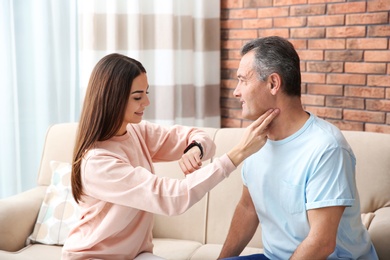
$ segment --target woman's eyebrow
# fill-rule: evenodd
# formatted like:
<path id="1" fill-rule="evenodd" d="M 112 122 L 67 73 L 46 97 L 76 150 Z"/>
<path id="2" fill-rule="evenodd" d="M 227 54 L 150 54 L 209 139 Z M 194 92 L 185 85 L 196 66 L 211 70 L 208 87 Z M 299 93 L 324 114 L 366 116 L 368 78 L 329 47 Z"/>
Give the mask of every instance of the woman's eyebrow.
<path id="1" fill-rule="evenodd" d="M 131 94 L 144 93 L 144 90 L 137 90 L 130 93 Z M 149 88 L 149 85 L 146 90 L 147 92 Z"/>
<path id="2" fill-rule="evenodd" d="M 143 93 L 145 91 L 141 90 L 138 90 L 131 93 L 132 94 Z"/>

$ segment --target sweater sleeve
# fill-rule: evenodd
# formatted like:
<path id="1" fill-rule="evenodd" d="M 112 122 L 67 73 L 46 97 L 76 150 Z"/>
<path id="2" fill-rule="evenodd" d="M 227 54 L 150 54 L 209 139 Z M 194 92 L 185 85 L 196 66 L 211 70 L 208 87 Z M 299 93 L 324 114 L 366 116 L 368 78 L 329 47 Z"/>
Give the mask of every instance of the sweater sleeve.
<path id="1" fill-rule="evenodd" d="M 236 168 L 226 154 L 215 159 L 214 162 L 189 175 L 184 179 L 172 179 L 163 177 L 159 177 L 141 167 L 134 167 L 109 154 L 96 154 L 96 153 L 84 159 L 82 167 L 82 175 L 85 193 L 101 200 L 158 214 L 167 215 L 177 215 L 184 212 L 197 202 L 209 191 L 225 178 Z"/>
<path id="2" fill-rule="evenodd" d="M 205 132 L 197 128 L 178 125 L 167 127 L 145 121 L 144 121 L 139 124 L 129 126 L 133 129 L 135 134 L 137 134 L 140 141 L 143 142 L 143 146 L 148 148 L 150 156 L 154 162 L 169 161 L 180 159 L 186 147 L 194 140 L 200 143 L 203 148 L 203 156 L 202 160 L 206 160 L 211 158 L 215 154 L 216 146 L 210 136 Z"/>

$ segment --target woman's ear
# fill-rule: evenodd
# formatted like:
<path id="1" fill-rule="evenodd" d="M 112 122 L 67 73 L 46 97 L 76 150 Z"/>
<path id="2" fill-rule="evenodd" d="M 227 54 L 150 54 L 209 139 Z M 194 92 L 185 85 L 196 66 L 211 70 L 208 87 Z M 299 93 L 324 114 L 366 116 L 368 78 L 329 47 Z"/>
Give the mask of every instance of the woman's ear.
<path id="1" fill-rule="evenodd" d="M 280 91 L 281 87 L 281 80 L 280 76 L 276 73 L 273 73 L 269 75 L 268 79 L 269 89 L 271 94 L 274 95 L 275 95 Z"/>

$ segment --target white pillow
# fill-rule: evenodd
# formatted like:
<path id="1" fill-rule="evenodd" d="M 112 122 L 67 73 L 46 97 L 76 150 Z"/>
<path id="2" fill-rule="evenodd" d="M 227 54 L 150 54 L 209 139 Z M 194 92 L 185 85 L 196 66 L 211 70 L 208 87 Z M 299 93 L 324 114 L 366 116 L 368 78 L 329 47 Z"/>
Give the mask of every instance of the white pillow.
<path id="1" fill-rule="evenodd" d="M 33 232 L 29 237 L 26 244 L 33 243 L 39 243 L 53 245 L 63 245 L 73 224 L 79 219 L 80 215 L 79 208 L 72 195 L 70 178 L 71 174 L 71 165 L 68 163 L 59 162 L 55 161 L 51 161 L 50 164 L 52 171 L 52 177 L 51 182 L 46 191 Z"/>

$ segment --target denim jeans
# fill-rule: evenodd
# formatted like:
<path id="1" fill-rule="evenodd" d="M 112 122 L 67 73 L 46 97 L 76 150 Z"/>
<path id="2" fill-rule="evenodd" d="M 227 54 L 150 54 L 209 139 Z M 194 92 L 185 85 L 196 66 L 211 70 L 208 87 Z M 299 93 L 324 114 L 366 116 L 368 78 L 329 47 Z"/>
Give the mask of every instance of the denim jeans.
<path id="1" fill-rule="evenodd" d="M 263 254 L 252 254 L 254 255 L 240 256 L 234 257 L 224 258 L 224 260 L 268 260 L 268 258 Z"/>

